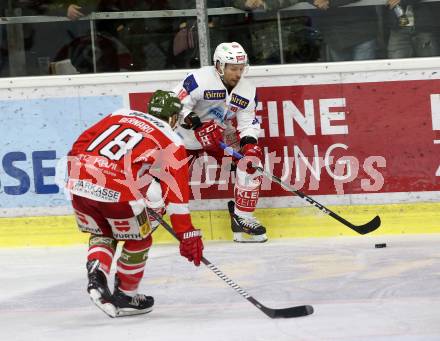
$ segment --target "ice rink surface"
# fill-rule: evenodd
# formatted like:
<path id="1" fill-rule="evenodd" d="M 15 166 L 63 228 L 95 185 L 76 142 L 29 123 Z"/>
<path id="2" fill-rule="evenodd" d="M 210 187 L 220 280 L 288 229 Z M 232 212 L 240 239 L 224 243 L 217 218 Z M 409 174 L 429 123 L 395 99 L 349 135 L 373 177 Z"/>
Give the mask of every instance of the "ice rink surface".
<path id="1" fill-rule="evenodd" d="M 207 243 L 204 255 L 234 281 L 262 303 L 273 308 L 282 308 L 302 304 L 312 304 L 316 312 L 308 317 L 285 319 L 270 319 L 205 267 L 196 268 L 179 255 L 177 245 L 153 245 L 140 291 L 155 297 L 156 303 L 152 313 L 145 315 L 112 319 L 106 316 L 91 303 L 86 292 L 86 273 L 85 268 L 86 246 L 54 248 L 0 249 L 0 340 L 63 340 L 142 341 L 183 340 L 195 341 L 202 340 L 238 340 L 293 341 L 312 340 L 365 341 L 440 341 L 440 235 L 409 235 L 405 236 L 373 236 L 280 240 L 274 240 L 264 244 Z M 374 244 L 386 242 L 388 247 L 376 250 Z"/>

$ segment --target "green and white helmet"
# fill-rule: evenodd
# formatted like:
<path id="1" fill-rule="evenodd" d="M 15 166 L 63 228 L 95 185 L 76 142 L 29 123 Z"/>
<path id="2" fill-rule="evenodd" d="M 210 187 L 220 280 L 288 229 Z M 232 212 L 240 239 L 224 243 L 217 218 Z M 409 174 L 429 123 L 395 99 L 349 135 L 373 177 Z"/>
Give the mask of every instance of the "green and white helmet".
<path id="1" fill-rule="evenodd" d="M 219 61 L 219 66 L 220 70 L 219 72 L 220 76 L 223 76 L 224 70 L 226 64 L 242 64 L 246 66 L 248 65 L 248 58 L 247 54 L 243 48 L 239 43 L 235 42 L 226 42 L 218 45 L 215 50 L 213 57 L 214 67 Z"/>
<path id="2" fill-rule="evenodd" d="M 148 113 L 163 120 L 167 121 L 173 116 L 179 113 L 182 109 L 182 105 L 179 99 L 174 92 L 170 91 L 158 90 L 154 92 L 154 93 L 149 102 L 148 109 Z"/>

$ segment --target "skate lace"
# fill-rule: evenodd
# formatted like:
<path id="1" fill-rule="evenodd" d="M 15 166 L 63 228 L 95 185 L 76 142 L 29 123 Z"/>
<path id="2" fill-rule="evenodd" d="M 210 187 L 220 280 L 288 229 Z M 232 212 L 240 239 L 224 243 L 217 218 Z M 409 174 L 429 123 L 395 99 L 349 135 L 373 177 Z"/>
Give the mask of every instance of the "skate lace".
<path id="1" fill-rule="evenodd" d="M 132 297 L 132 304 L 138 306 L 142 303 L 146 301 L 147 299 L 145 295 L 137 294 L 136 295 Z"/>
<path id="2" fill-rule="evenodd" d="M 240 223 L 244 225 L 250 229 L 255 229 L 261 226 L 261 223 L 254 217 L 240 217 L 239 215 L 238 219 L 240 219 Z"/>

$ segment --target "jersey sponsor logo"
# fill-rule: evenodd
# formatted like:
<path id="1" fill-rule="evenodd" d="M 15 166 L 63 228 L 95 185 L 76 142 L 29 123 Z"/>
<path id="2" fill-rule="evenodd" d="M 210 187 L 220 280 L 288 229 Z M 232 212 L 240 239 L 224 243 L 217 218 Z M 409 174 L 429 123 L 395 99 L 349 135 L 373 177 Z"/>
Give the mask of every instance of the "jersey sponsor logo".
<path id="1" fill-rule="evenodd" d="M 79 229 L 83 232 L 92 233 L 98 235 L 102 235 L 102 231 L 101 230 L 94 219 L 90 216 L 83 213 L 77 210 L 74 210 L 77 223 Z"/>
<path id="2" fill-rule="evenodd" d="M 121 232 L 126 232 L 130 230 L 131 226 L 130 227 L 130 222 L 126 220 L 122 220 L 124 221 L 113 221 L 113 225 L 114 224 L 116 229 Z"/>
<path id="3" fill-rule="evenodd" d="M 184 81 L 183 84 L 183 88 L 189 93 L 190 93 L 198 87 L 198 85 L 193 75 L 189 75 Z"/>
<path id="4" fill-rule="evenodd" d="M 252 125 L 260 124 L 260 122 L 258 118 L 256 117 L 255 117 L 252 122 Z"/>
<path id="5" fill-rule="evenodd" d="M 204 93 L 204 99 L 207 100 L 221 100 L 226 98 L 226 90 L 205 90 Z"/>
<path id="6" fill-rule="evenodd" d="M 150 224 L 149 217 L 147 213 L 147 211 L 143 210 L 140 214 L 136 216 L 137 221 L 139 225 L 139 227 L 140 235 L 144 238 L 151 233 L 152 230 Z"/>
<path id="7" fill-rule="evenodd" d="M 74 194 L 92 199 L 95 199 L 99 201 L 110 202 L 119 202 L 120 197 L 121 193 L 92 183 L 84 180 L 74 180 L 70 179 L 68 183 L 68 188 L 70 192 Z"/>
<path id="8" fill-rule="evenodd" d="M 96 228 L 85 225 L 79 222 L 77 222 L 78 227 L 81 232 L 90 233 L 97 235 L 101 235 L 103 234 L 99 227 L 96 227 Z"/>
<path id="9" fill-rule="evenodd" d="M 231 106 L 229 106 L 224 119 L 226 120 L 230 120 L 231 119 L 235 116 L 237 111 L 238 111 L 238 107 L 230 105 Z"/>
<path id="10" fill-rule="evenodd" d="M 89 223 L 88 218 L 87 220 L 87 216 L 76 210 L 75 209 L 75 213 L 76 215 L 78 220 L 84 225 L 88 225 Z"/>
<path id="11" fill-rule="evenodd" d="M 107 219 L 111 227 L 113 236 L 117 239 L 130 239 L 137 240 L 142 239 L 141 232 L 140 234 L 139 227 L 136 217 L 132 217 L 130 218 L 121 220 L 108 218 Z"/>
<path id="12" fill-rule="evenodd" d="M 259 189 L 253 190 L 246 190 L 238 189 L 237 191 L 236 204 L 240 209 L 247 210 L 254 209 L 256 206 L 258 200 L 259 194 Z"/>
<path id="13" fill-rule="evenodd" d="M 232 104 L 240 108 L 244 109 L 248 106 L 249 102 L 249 100 L 242 97 L 236 94 L 232 94 L 232 96 L 230 102 Z"/>
<path id="14" fill-rule="evenodd" d="M 87 154 L 82 154 L 82 153 L 75 156 L 70 160 L 74 166 L 73 167 L 82 167 L 83 164 L 85 164 L 87 168 L 88 166 L 95 167 L 99 168 L 105 171 L 109 171 L 122 172 L 119 168 L 118 164 L 113 162 L 107 158 L 100 156 L 91 155 Z"/>
<path id="15" fill-rule="evenodd" d="M 145 222 L 144 224 L 140 225 L 139 229 L 140 231 L 140 235 L 144 238 L 150 234 L 151 234 L 152 230 L 149 222 Z"/>
<path id="16" fill-rule="evenodd" d="M 138 240 L 142 239 L 142 236 L 140 234 L 140 233 L 133 234 L 129 233 L 121 233 L 113 232 L 113 237 L 118 240 Z"/>
<path id="17" fill-rule="evenodd" d="M 208 113 L 209 116 L 212 116 L 219 121 L 222 122 L 225 120 L 225 116 L 223 108 L 218 107 L 214 107 L 213 109 L 212 107 Z"/>

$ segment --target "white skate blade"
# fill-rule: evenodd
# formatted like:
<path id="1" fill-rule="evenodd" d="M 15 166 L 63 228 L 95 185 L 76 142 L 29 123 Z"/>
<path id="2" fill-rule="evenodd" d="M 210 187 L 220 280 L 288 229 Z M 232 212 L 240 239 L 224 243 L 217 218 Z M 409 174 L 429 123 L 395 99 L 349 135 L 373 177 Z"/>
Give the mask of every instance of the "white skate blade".
<path id="1" fill-rule="evenodd" d="M 245 243 L 262 243 L 267 241 L 268 239 L 266 235 L 267 234 L 256 235 L 252 235 L 241 232 L 235 232 L 233 233 L 234 237 L 234 242 Z"/>
<path id="2" fill-rule="evenodd" d="M 151 307 L 146 309 L 140 310 L 128 308 L 116 308 L 116 317 L 120 317 L 137 315 L 144 314 L 151 312 L 153 309 L 153 307 Z"/>
<path id="3" fill-rule="evenodd" d="M 117 310 L 115 306 L 109 302 L 105 302 L 102 300 L 102 296 L 100 292 L 96 289 L 92 289 L 89 293 L 89 295 L 93 303 L 101 310 L 110 317 L 112 317 L 113 318 L 117 316 Z"/>

